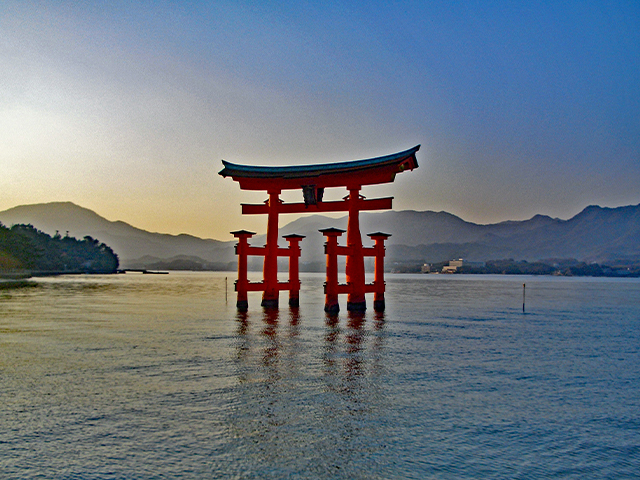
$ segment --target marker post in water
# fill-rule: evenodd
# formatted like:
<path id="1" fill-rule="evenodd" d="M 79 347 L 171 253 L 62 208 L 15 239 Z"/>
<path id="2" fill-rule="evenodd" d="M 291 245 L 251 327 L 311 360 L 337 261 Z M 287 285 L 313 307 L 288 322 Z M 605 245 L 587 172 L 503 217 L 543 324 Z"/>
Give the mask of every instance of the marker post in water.
<path id="1" fill-rule="evenodd" d="M 523 314 L 525 311 L 525 296 L 526 284 L 523 283 L 523 299 L 522 308 Z"/>

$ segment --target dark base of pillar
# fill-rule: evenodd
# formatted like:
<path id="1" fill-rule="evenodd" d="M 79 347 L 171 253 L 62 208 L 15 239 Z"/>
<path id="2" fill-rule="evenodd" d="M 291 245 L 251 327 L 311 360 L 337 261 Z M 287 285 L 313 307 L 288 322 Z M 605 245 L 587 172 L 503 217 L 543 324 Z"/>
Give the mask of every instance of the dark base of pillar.
<path id="1" fill-rule="evenodd" d="M 340 309 L 338 303 L 334 304 L 325 304 L 324 311 L 327 313 L 333 314 L 338 313 Z"/>
<path id="2" fill-rule="evenodd" d="M 362 312 L 366 311 L 366 302 L 362 301 L 364 302 L 347 302 L 347 309 L 348 311 L 357 312 Z"/>
<path id="3" fill-rule="evenodd" d="M 279 303 L 278 299 L 263 299 L 261 303 L 261 306 L 265 308 L 278 308 L 279 304 Z"/>
<path id="4" fill-rule="evenodd" d="M 240 311 L 244 311 L 248 310 L 248 301 L 246 300 L 238 300 L 236 305 L 238 310 Z"/>
<path id="5" fill-rule="evenodd" d="M 381 300 L 374 300 L 373 306 L 375 311 L 378 312 L 383 312 L 385 309 L 385 300 L 383 299 Z"/>
<path id="6" fill-rule="evenodd" d="M 297 308 L 299 307 L 299 298 L 290 298 L 288 303 L 290 307 Z"/>

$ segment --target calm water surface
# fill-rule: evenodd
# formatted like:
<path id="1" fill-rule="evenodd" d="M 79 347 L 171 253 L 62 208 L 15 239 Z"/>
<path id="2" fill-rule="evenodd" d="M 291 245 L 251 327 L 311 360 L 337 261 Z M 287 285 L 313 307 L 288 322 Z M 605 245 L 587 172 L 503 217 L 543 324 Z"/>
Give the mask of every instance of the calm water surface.
<path id="1" fill-rule="evenodd" d="M 328 317 L 323 313 L 322 275 L 304 274 L 299 311 L 262 312 L 258 293 L 251 296 L 248 314 L 236 313 L 231 273 L 174 273 L 167 275 L 72 276 L 37 280 L 37 287 L 0 291 L 0 475 L 4 478 L 374 478 L 507 478 L 638 478 L 640 466 L 640 280 L 497 276 L 389 275 L 386 313 Z M 522 282 L 526 282 L 526 313 L 522 312 Z M 229 297 L 225 302 L 225 276 L 229 276 Z"/>

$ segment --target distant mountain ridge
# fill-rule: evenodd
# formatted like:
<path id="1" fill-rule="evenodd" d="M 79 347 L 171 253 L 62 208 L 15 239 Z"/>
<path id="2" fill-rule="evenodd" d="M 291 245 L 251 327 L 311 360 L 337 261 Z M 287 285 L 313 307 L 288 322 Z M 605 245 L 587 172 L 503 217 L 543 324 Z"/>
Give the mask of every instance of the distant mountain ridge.
<path id="1" fill-rule="evenodd" d="M 202 239 L 188 234 L 173 235 L 149 232 L 132 226 L 122 221 L 110 221 L 90 210 L 69 202 L 53 202 L 51 203 L 19 206 L 0 212 L 0 222 L 8 226 L 19 223 L 31 224 L 46 233 L 53 234 L 58 231 L 64 236 L 68 230 L 70 236 L 81 238 L 88 235 L 108 245 L 118 254 L 122 268 L 130 267 L 132 263 L 138 268 L 137 258 L 148 256 L 166 259 L 183 255 L 196 256 L 208 262 L 227 263 L 236 261 L 232 241 L 224 242 L 212 239 Z"/>
<path id="2" fill-rule="evenodd" d="M 574 258 L 582 261 L 602 263 L 640 259 L 640 205 L 611 208 L 590 206 L 570 219 L 564 220 L 538 215 L 523 221 L 509 221 L 485 225 L 468 222 L 447 212 L 407 211 L 363 212 L 360 219 L 364 245 L 370 244 L 365 234 L 376 231 L 384 231 L 392 234 L 387 243 L 387 261 L 402 263 L 438 262 L 455 258 L 463 258 L 474 261 L 510 258 L 531 261 L 554 258 Z M 234 240 L 226 242 L 183 234 L 175 235 L 147 232 L 120 221 L 109 221 L 92 211 L 69 202 L 52 203 L 18 206 L 0 213 L 0 222 L 9 226 L 16 223 L 28 223 L 52 235 L 56 230 L 80 238 L 88 235 L 110 245 L 119 256 L 124 267 L 134 266 L 138 268 L 152 261 L 158 264 L 190 265 L 202 258 L 204 268 L 213 266 L 235 268 Z M 324 238 L 317 230 L 331 226 L 346 229 L 347 217 L 335 219 L 318 215 L 310 215 L 293 221 L 280 227 L 280 235 L 295 233 L 307 236 L 302 242 L 302 265 L 320 269 L 324 263 L 323 248 Z M 251 240 L 254 245 L 264 245 L 264 235 L 257 235 Z M 252 264 L 258 269 L 260 258 L 256 258 Z"/>
<path id="3" fill-rule="evenodd" d="M 611 208 L 589 206 L 568 221 L 538 214 L 527 221 L 509 221 L 484 225 L 467 222 L 447 212 L 417 211 L 391 211 L 361 214 L 360 225 L 363 234 L 381 230 L 392 234 L 387 243 L 387 257 L 394 262 L 438 262 L 449 259 L 462 258 L 472 261 L 483 261 L 508 258 L 531 261 L 554 258 L 572 258 L 588 262 L 614 262 L 620 260 L 640 260 L 640 205 Z M 317 229 L 329 226 L 346 229 L 347 218 L 333 219 L 317 216 L 302 217 L 281 228 L 282 234 L 299 233 L 312 239 L 304 239 L 302 261 L 309 261 L 304 249 L 313 244 L 313 250 L 320 248 L 324 239 L 317 239 Z"/>

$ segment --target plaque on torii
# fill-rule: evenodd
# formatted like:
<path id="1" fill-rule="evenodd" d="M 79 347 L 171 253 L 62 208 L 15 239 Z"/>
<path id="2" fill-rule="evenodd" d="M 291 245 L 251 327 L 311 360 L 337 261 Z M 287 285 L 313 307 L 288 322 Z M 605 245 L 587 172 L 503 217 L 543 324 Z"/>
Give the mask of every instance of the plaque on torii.
<path id="1" fill-rule="evenodd" d="M 348 212 L 347 246 L 337 246 L 337 239 L 344 231 L 336 229 L 325 229 L 320 231 L 326 236 L 325 252 L 327 259 L 327 280 L 325 284 L 325 312 L 335 312 L 339 311 L 338 294 L 348 294 L 347 309 L 351 311 L 361 311 L 366 309 L 365 293 L 374 292 L 374 308 L 379 311 L 384 309 L 384 276 L 383 272 L 384 240 L 391 235 L 380 232 L 368 235 L 376 242 L 373 247 L 363 247 L 359 224 L 359 212 L 363 210 L 376 210 L 391 209 L 393 197 L 367 199 L 360 195 L 361 186 L 393 182 L 397 173 L 417 168 L 416 152 L 420 149 L 420 144 L 408 150 L 390 155 L 368 159 L 335 163 L 295 166 L 254 166 L 234 164 L 223 160 L 224 168 L 218 173 L 224 177 L 229 177 L 238 182 L 241 189 L 266 191 L 269 197 L 263 204 L 242 204 L 242 214 L 268 214 L 266 246 L 260 247 L 249 246 L 248 240 L 255 233 L 242 230 L 231 233 L 239 240 L 235 250 L 238 256 L 237 309 L 247 309 L 247 291 L 263 291 L 262 307 L 277 307 L 280 290 L 289 290 L 289 306 L 298 307 L 300 285 L 298 267 L 301 235 L 289 235 L 285 237 L 289 243 L 289 248 L 279 248 L 278 243 L 278 214 L 297 213 Z M 247 275 L 247 255 L 256 255 L 264 257 L 262 282 L 249 282 Z M 342 201 L 323 201 L 325 188 L 345 187 L 349 193 Z M 279 197 L 282 190 L 297 189 L 302 190 L 304 202 L 299 203 L 283 203 Z M 278 256 L 289 256 L 289 282 L 278 282 Z M 375 256 L 375 272 L 373 284 L 365 284 L 364 256 Z M 338 284 L 337 273 L 337 255 L 346 255 L 346 284 Z"/>

